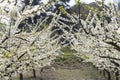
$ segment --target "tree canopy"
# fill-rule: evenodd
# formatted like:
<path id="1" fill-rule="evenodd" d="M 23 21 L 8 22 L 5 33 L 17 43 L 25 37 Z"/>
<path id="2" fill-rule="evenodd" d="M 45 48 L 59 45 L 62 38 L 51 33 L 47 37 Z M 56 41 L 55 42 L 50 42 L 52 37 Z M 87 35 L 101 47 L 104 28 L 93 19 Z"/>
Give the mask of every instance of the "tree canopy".
<path id="1" fill-rule="evenodd" d="M 0 77 L 5 79 L 7 80 L 11 80 L 11 75 L 14 73 L 21 73 L 24 71 L 28 71 L 32 69 L 39 68 L 43 68 L 43 67 L 51 64 L 52 62 L 56 57 L 57 56 L 62 53 L 61 48 L 68 46 L 75 51 L 74 55 L 76 55 L 84 60 L 84 62 L 89 62 L 91 63 L 100 70 L 106 71 L 108 73 L 112 72 L 115 73 L 116 79 L 117 80 L 119 80 L 120 62 L 120 18 L 119 11 L 114 4 L 110 4 L 108 7 L 103 4 L 104 0 L 101 2 L 96 2 L 94 6 L 92 2 L 89 6 L 86 6 L 86 4 L 81 4 L 81 2 L 78 2 L 78 5 L 72 7 L 78 8 L 76 9 L 79 10 L 77 14 L 73 13 L 69 13 L 67 10 L 69 0 L 49 0 L 47 4 L 38 4 L 39 0 L 18 0 L 20 1 L 14 0 L 3 0 L 0 4 L 0 59 Z M 109 75 L 107 80 L 111 80 L 111 76 Z M 81 17 L 85 15 L 83 14 L 87 14 L 84 19 Z M 90 9 L 83 12 L 85 8 Z M 100 8 L 100 10 L 97 9 Z M 107 20 L 110 19 L 110 21 Z"/>

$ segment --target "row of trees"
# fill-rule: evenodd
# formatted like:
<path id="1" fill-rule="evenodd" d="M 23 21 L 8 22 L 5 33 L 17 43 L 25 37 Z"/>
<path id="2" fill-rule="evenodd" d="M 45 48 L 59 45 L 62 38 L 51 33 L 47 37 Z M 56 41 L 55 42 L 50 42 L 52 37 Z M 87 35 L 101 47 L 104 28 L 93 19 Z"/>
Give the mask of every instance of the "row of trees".
<path id="1" fill-rule="evenodd" d="M 119 80 L 120 62 L 119 52 L 120 48 L 120 19 L 119 12 L 115 5 L 114 4 L 110 4 L 107 8 L 104 4 L 104 0 L 101 2 L 96 2 L 96 3 L 101 10 L 94 9 L 90 7 L 84 7 L 89 9 L 90 10 L 88 15 L 84 18 L 81 17 L 81 5 L 83 6 L 79 0 L 76 2 L 76 6 L 79 13 L 75 14 L 69 13 L 69 5 L 67 5 L 68 0 L 51 0 L 46 4 L 41 4 L 40 0 L 18 0 L 20 1 L 14 0 L 4 0 L 0 2 L 0 30 L 1 28 L 0 35 L 0 76 L 6 80 L 11 80 L 11 75 L 14 73 L 18 73 L 20 74 L 24 71 L 34 70 L 34 73 L 36 68 L 43 68 L 43 67 L 51 64 L 51 63 L 56 57 L 57 56 L 62 53 L 61 48 L 62 48 L 69 45 L 72 49 L 76 51 L 75 55 L 79 56 L 80 58 L 84 59 L 85 62 L 89 62 L 93 63 L 93 65 L 99 69 L 105 71 L 108 75 L 108 80 L 112 80 L 110 73 L 110 72 L 114 72 L 116 80 Z M 111 21 L 108 21 L 108 17 L 109 19 Z M 8 5 L 10 6 L 5 6 Z"/>
<path id="2" fill-rule="evenodd" d="M 120 68 L 120 49 L 120 41 L 119 43 L 120 37 L 120 20 L 119 11 L 114 4 L 110 4 L 108 8 L 101 4 L 105 2 L 98 3 L 98 4 L 101 8 L 102 6 L 102 11 L 95 12 L 94 15 L 91 10 L 90 12 L 86 19 L 85 20 L 81 19 L 80 18 L 81 25 L 82 23 L 82 28 L 79 29 L 77 33 L 74 34 L 76 37 L 73 38 L 73 44 L 71 44 L 73 49 L 77 51 L 77 55 L 85 60 L 85 62 L 90 62 L 94 64 L 99 70 L 103 70 L 107 75 L 107 80 L 119 80 L 120 72 L 119 74 Z M 115 78 L 111 77 L 111 72 L 114 73 L 115 73 Z M 105 18 L 108 17 L 112 20 L 109 21 Z M 101 18 L 100 16 L 101 14 Z"/>
<path id="3" fill-rule="evenodd" d="M 56 4 L 56 1 L 51 0 L 46 4 L 40 5 L 36 3 L 38 3 L 37 0 L 28 0 L 30 1 L 24 0 L 25 1 L 19 0 L 20 1 L 12 0 L 3 0 L 0 4 L 0 20 L 1 26 L 0 24 L 1 29 L 0 34 L 0 76 L 2 80 L 2 78 L 5 80 L 11 80 L 12 78 L 12 74 L 16 73 L 20 74 L 20 79 L 22 80 L 22 73 L 25 71 L 33 70 L 35 74 L 35 69 L 40 69 L 44 67 L 45 66 L 49 66 L 52 61 L 61 53 L 62 53 L 61 50 L 62 46 L 60 46 L 59 42 L 59 38 L 60 38 L 64 35 L 58 36 L 57 39 L 55 34 L 55 36 L 51 36 L 51 33 L 52 35 L 54 31 L 51 31 L 54 26 L 58 26 L 62 25 L 58 23 L 58 22 L 60 18 L 63 19 L 65 19 L 60 16 L 61 14 L 62 13 L 56 14 L 56 13 L 49 10 L 49 8 Z M 48 21 L 49 16 L 52 16 L 51 20 L 48 25 L 48 26 L 44 24 Z M 43 13 L 48 15 L 43 18 L 41 16 Z"/>

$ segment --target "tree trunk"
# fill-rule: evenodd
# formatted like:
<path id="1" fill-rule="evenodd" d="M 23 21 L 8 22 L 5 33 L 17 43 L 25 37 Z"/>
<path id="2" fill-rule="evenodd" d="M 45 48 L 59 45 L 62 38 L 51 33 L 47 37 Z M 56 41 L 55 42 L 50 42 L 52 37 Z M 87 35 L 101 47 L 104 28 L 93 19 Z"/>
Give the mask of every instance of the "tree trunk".
<path id="1" fill-rule="evenodd" d="M 43 72 L 44 68 L 41 68 L 40 71 L 40 73 Z"/>
<path id="2" fill-rule="evenodd" d="M 36 78 L 36 71 L 37 70 L 33 69 L 33 78 Z"/>
<path id="3" fill-rule="evenodd" d="M 110 72 L 104 69 L 107 74 L 107 80 L 111 80 L 111 76 Z"/>
<path id="4" fill-rule="evenodd" d="M 104 74 L 103 70 L 98 70 L 100 74 L 104 76 Z"/>
<path id="5" fill-rule="evenodd" d="M 20 80 L 23 80 L 23 74 L 21 73 L 18 75 L 20 76 Z"/>
<path id="6" fill-rule="evenodd" d="M 9 79 L 10 80 L 12 80 L 12 76 L 10 74 Z"/>
<path id="7" fill-rule="evenodd" d="M 41 68 L 40 71 L 40 80 L 43 80 L 43 77 L 42 79 L 41 73 L 42 73 L 44 68 Z"/>
<path id="8" fill-rule="evenodd" d="M 119 80 L 119 72 L 118 70 L 115 74 L 116 79 L 114 80 Z"/>
<path id="9" fill-rule="evenodd" d="M 119 71 L 118 69 L 116 73 L 115 71 L 115 75 L 116 79 L 114 80 L 119 80 Z M 115 64 L 116 67 L 120 67 L 120 65 L 116 62 L 113 60 L 114 61 L 110 61 Z"/>

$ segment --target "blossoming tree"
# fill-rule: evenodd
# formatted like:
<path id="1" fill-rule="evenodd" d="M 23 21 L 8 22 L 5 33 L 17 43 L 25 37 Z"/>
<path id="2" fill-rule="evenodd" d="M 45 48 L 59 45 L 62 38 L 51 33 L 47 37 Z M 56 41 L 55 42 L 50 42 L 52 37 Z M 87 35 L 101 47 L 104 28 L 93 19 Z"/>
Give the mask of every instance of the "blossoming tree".
<path id="1" fill-rule="evenodd" d="M 86 20 L 80 19 L 81 24 L 82 24 L 79 29 L 77 33 L 73 34 L 76 36 L 73 39 L 73 43 L 71 45 L 74 50 L 76 50 L 77 54 L 76 55 L 84 59 L 85 62 L 90 62 L 94 64 L 97 68 L 106 72 L 108 77 L 107 79 L 110 80 L 112 80 L 110 72 L 114 72 L 116 77 L 116 80 L 119 80 L 120 62 L 120 41 L 119 43 L 120 37 L 120 19 L 119 12 L 115 6 L 114 4 L 110 4 L 110 6 L 108 7 L 103 7 L 102 3 L 98 3 L 99 6 L 102 7 L 103 11 L 96 11 L 93 15 L 93 10 L 92 12 L 91 10 Z M 108 17 L 112 20 L 108 23 L 108 22 L 106 18 L 107 17 Z"/>
<path id="2" fill-rule="evenodd" d="M 63 53 L 59 50 L 63 47 L 59 43 L 60 38 L 64 37 L 62 36 L 64 35 L 57 36 L 59 35 L 50 36 L 54 33 L 54 29 L 52 32 L 52 28 L 55 26 L 61 26 L 63 25 L 57 22 L 61 21 L 58 19 L 63 19 L 64 21 L 64 18 L 60 16 L 61 14 L 62 13 L 57 14 L 50 11 L 46 11 L 50 8 L 49 7 L 54 5 L 55 1 L 50 0 L 47 4 L 39 5 L 32 5 L 32 2 L 35 0 L 30 0 L 28 5 L 27 3 L 23 2 L 27 0 L 18 0 L 20 1 L 12 0 L 2 0 L 0 3 L 0 46 L 0 77 L 4 79 L 5 80 L 11 80 L 11 77 L 13 73 L 17 73 L 22 74 L 22 72 L 32 70 L 30 69 L 42 68 L 45 66 L 50 65 L 52 61 L 53 60 L 61 53 Z M 37 23 L 31 23 L 30 24 L 28 20 L 29 18 L 34 22 L 34 17 L 36 16 L 40 16 L 42 12 L 43 13 L 49 15 L 44 18 L 41 18 L 37 19 Z M 49 24 L 49 26 L 45 25 L 45 27 L 44 25 L 47 21 L 49 17 L 50 14 L 52 16 L 52 20 Z M 24 29 L 26 28 L 29 28 L 30 31 L 29 32 Z M 22 28 L 18 29 L 20 25 Z M 23 24 L 24 22 L 24 25 L 21 25 Z M 26 27 L 24 28 L 23 27 L 23 26 Z M 40 27 L 42 27 L 43 25 L 43 28 Z"/>

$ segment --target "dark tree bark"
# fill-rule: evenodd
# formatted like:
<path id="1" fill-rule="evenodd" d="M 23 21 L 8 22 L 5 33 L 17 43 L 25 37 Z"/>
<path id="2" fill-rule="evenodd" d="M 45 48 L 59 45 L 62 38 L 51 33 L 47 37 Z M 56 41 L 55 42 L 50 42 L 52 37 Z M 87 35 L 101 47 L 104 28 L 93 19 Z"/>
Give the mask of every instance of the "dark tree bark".
<path id="1" fill-rule="evenodd" d="M 117 70 L 117 72 L 115 72 L 115 75 L 116 79 L 114 80 L 119 80 L 119 71 L 116 67 Z M 113 60 L 111 60 L 112 64 L 113 62 L 115 66 L 118 67 L 120 67 L 120 65 L 116 62 Z"/>
<path id="2" fill-rule="evenodd" d="M 104 70 L 107 75 L 107 80 L 112 80 L 111 77 L 111 75 L 109 71 L 104 69 Z"/>
<path id="3" fill-rule="evenodd" d="M 10 80 L 12 80 L 12 76 L 10 74 L 9 79 Z"/>
<path id="4" fill-rule="evenodd" d="M 21 73 L 18 75 L 20 76 L 20 80 L 23 80 L 23 74 Z"/>
<path id="5" fill-rule="evenodd" d="M 37 70 L 33 69 L 33 78 L 36 78 L 36 71 Z"/>
<path id="6" fill-rule="evenodd" d="M 119 80 L 119 72 L 118 70 L 115 74 L 116 79 L 114 80 Z"/>
<path id="7" fill-rule="evenodd" d="M 43 77 L 42 79 L 41 73 L 42 73 L 44 68 L 41 68 L 40 71 L 40 80 L 43 80 Z"/>

